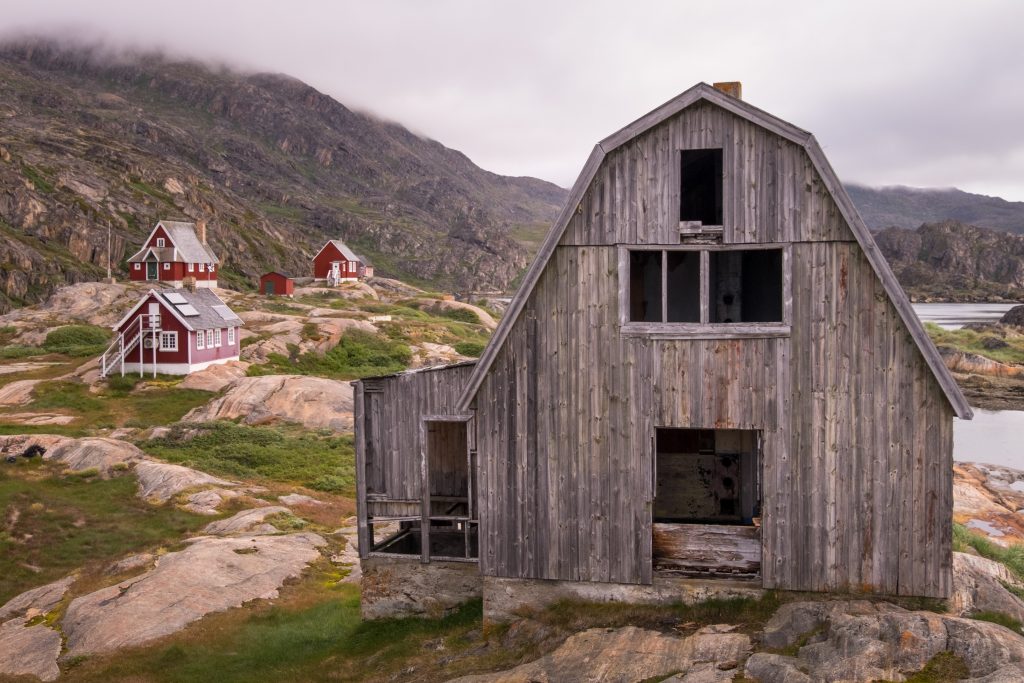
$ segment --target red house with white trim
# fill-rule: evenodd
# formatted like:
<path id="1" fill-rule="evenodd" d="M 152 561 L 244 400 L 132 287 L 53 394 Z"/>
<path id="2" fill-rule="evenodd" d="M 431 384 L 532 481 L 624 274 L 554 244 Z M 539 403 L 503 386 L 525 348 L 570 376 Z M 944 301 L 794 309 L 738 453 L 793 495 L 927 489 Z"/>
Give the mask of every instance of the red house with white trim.
<path id="1" fill-rule="evenodd" d="M 180 288 L 186 278 L 194 280 L 197 287 L 216 287 L 218 259 L 206 241 L 206 224 L 203 219 L 194 223 L 160 220 L 139 251 L 128 259 L 130 280 L 158 282 Z"/>
<path id="2" fill-rule="evenodd" d="M 326 281 L 328 285 L 333 286 L 341 282 L 348 282 L 357 281 L 360 277 L 360 270 L 361 260 L 352 250 L 339 240 L 329 240 L 313 258 L 313 274 L 314 280 Z"/>
<path id="3" fill-rule="evenodd" d="M 240 347 L 239 331 L 244 322 L 210 289 L 150 290 L 113 328 L 117 337 L 100 359 L 101 376 L 131 372 L 158 374 L 185 375 L 212 365 L 239 359 Z"/>

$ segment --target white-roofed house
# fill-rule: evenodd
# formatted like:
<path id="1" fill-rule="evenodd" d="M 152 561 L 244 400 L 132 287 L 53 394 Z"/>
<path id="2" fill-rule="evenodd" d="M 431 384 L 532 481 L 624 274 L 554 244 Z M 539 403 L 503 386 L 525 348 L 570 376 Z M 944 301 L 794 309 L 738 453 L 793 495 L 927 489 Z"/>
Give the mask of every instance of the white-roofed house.
<path id="1" fill-rule="evenodd" d="M 219 260 L 206 242 L 206 221 L 200 220 L 195 223 L 161 220 L 156 225 L 141 249 L 128 259 L 130 280 L 158 282 L 180 288 L 186 279 L 193 280 L 197 287 L 216 287 Z"/>
<path id="2" fill-rule="evenodd" d="M 354 282 L 360 278 L 360 271 L 361 259 L 347 246 L 339 240 L 329 240 L 313 258 L 313 272 L 314 280 L 326 281 L 328 285 L 333 286 L 343 282 Z"/>
<path id="3" fill-rule="evenodd" d="M 124 374 L 129 372 L 182 375 L 239 358 L 240 344 L 239 330 L 244 322 L 210 289 L 149 290 L 139 301 L 113 328 L 116 335 L 115 340 L 101 358 L 101 372 L 104 377 L 115 373 Z"/>

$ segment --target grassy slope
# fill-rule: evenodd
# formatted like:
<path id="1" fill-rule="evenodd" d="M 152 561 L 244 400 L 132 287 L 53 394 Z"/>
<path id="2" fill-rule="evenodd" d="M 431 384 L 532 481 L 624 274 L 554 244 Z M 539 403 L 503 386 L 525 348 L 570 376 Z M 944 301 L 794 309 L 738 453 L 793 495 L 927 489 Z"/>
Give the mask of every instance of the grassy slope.
<path id="1" fill-rule="evenodd" d="M 128 554 L 178 539 L 211 519 L 170 507 L 154 507 L 136 497 L 137 485 L 134 476 L 124 475 L 105 480 L 94 477 L 61 476 L 57 468 L 37 460 L 20 460 L 16 465 L 4 464 L 0 469 L 0 510 L 5 511 L 0 530 L 0 604 L 22 591 L 60 578 L 73 571 L 114 560 Z"/>
<path id="2" fill-rule="evenodd" d="M 925 327 L 933 341 L 940 346 L 946 346 L 1008 364 L 1024 364 L 1024 335 L 1010 325 L 1002 327 L 1005 336 L 968 329 L 946 330 L 933 323 L 926 323 Z M 1006 344 L 998 348 L 994 347 L 1001 344 Z"/>

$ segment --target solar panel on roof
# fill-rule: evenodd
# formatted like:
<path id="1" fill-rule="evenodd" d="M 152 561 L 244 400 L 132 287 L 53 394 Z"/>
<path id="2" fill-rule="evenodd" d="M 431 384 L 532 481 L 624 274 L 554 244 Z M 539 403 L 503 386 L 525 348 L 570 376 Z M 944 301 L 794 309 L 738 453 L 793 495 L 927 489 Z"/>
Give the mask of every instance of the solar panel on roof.
<path id="1" fill-rule="evenodd" d="M 165 293 L 165 297 L 170 303 L 178 305 L 188 303 L 184 296 L 179 293 L 175 292 Z"/>
<path id="2" fill-rule="evenodd" d="M 227 305 L 213 305 L 212 308 L 215 311 L 225 320 L 234 320 L 237 316 L 233 312 Z"/>
<path id="3" fill-rule="evenodd" d="M 187 317 L 199 316 L 199 312 L 193 305 L 185 303 L 187 304 L 180 304 L 176 306 L 179 312 L 183 315 Z"/>

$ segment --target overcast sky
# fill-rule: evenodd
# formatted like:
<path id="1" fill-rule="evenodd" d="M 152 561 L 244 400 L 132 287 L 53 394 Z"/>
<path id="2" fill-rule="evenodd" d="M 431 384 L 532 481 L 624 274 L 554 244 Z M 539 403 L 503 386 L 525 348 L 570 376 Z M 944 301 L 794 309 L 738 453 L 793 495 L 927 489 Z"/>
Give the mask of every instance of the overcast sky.
<path id="1" fill-rule="evenodd" d="M 54 33 L 226 62 L 244 69 L 283 72 L 301 79 L 354 108 L 372 111 L 462 151 L 482 167 L 505 174 L 538 176 L 569 187 L 594 143 L 698 81 L 742 80 L 744 99 L 816 134 L 841 179 L 875 185 L 952 187 L 1024 201 L 1024 2 L 1013 0 L 848 2 L 619 1 L 448 0 L 362 1 L 176 0 L 172 3 L 108 0 L 0 0 L 0 33 Z"/>

